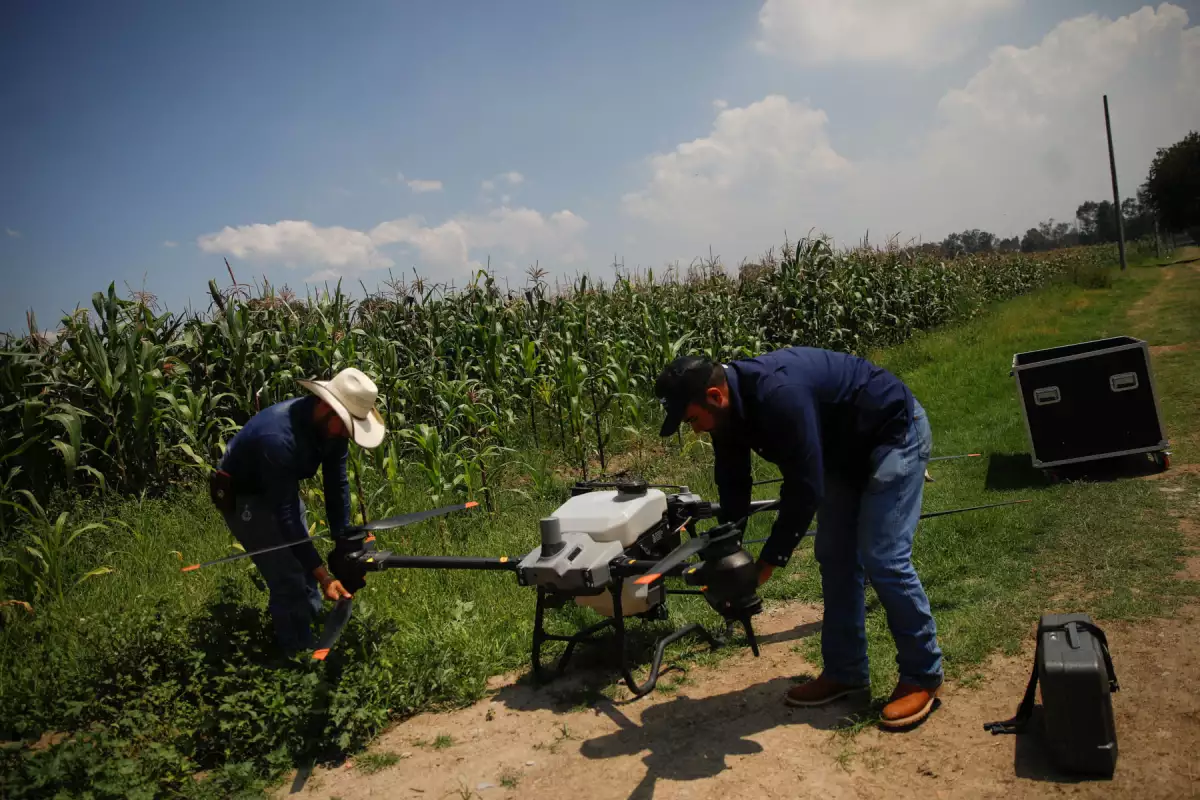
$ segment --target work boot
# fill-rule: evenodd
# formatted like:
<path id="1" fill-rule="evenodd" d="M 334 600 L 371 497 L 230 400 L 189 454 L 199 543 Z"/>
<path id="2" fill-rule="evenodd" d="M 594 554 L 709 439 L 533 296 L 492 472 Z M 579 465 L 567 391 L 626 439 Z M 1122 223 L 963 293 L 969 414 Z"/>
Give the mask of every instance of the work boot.
<path id="1" fill-rule="evenodd" d="M 908 726 L 923 720 L 931 713 L 937 696 L 940 690 L 940 686 L 929 689 L 902 682 L 897 685 L 881 715 L 881 726 L 888 728 L 899 728 Z"/>
<path id="2" fill-rule="evenodd" d="M 869 685 L 846 684 L 834 681 L 828 678 L 823 673 L 815 679 L 792 687 L 785 695 L 785 703 L 790 706 L 801 707 L 812 707 L 821 706 L 850 695 L 864 695 L 869 692 Z"/>

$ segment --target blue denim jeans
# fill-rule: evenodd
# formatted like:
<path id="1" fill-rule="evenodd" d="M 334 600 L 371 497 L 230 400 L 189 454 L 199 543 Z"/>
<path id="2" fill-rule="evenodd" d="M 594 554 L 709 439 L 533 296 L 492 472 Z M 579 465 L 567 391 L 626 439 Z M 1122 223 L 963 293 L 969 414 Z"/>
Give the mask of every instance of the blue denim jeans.
<path id="1" fill-rule="evenodd" d="M 932 433 L 923 407 L 914 401 L 914 418 L 902 444 L 877 448 L 870 456 L 871 473 L 865 485 L 852 486 L 827 474 L 825 499 L 819 509 L 814 552 L 820 568 L 825 608 L 821 644 L 826 676 L 839 682 L 865 685 L 869 683 L 865 613 L 864 575 L 868 577 L 883 607 L 896 648 L 900 680 L 930 689 L 942 682 L 942 655 L 929 602 L 911 560 L 912 543 L 921 512 L 925 468 L 932 451 Z"/>
<path id="2" fill-rule="evenodd" d="M 316 578 L 303 567 L 291 548 L 284 548 L 251 557 L 269 588 L 268 610 L 272 618 L 277 640 L 285 652 L 292 654 L 312 647 L 315 641 L 312 624 L 322 609 L 322 597 Z M 224 517 L 232 533 L 247 552 L 284 543 L 270 505 L 259 496 L 238 496 L 234 512 Z M 300 512 L 303 519 L 304 505 L 301 501 Z"/>

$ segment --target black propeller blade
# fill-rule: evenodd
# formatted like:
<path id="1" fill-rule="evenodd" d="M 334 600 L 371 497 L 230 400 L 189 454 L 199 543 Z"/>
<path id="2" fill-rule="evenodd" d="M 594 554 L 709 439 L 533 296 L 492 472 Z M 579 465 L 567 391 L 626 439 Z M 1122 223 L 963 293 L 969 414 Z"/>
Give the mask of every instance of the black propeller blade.
<path id="1" fill-rule="evenodd" d="M 778 501 L 757 501 L 757 504 L 753 504 L 749 513 L 738 521 L 717 526 L 702 534 L 693 538 L 682 544 L 658 562 L 645 574 L 635 580 L 635 584 L 644 585 L 652 583 L 668 571 L 684 561 L 689 557 L 716 542 L 740 535 L 741 528 L 750 516 L 761 511 L 772 510 L 778 505 Z"/>
<path id="2" fill-rule="evenodd" d="M 705 533 L 690 539 L 671 552 L 652 567 L 650 572 L 636 579 L 635 583 L 640 585 L 649 584 L 660 577 L 664 573 L 706 547 L 710 543 L 710 539 Z"/>
<path id="3" fill-rule="evenodd" d="M 474 501 L 430 510 L 414 512 L 347 528 L 343 536 L 361 532 L 370 532 L 401 527 L 457 511 L 472 508 L 479 504 Z M 224 563 L 313 541 L 319 538 L 328 537 L 330 534 L 323 533 L 302 539 L 249 552 L 237 554 L 181 568 L 181 572 L 189 572 L 220 563 Z"/>
<path id="4" fill-rule="evenodd" d="M 412 524 L 457 511 L 469 509 L 478 506 L 478 502 L 470 501 L 469 502 L 428 510 L 413 512 L 384 519 L 349 528 L 347 532 L 356 532 L 360 531 L 369 532 L 385 530 Z"/>
<path id="5" fill-rule="evenodd" d="M 336 605 L 327 618 L 322 635 L 315 648 L 312 656 L 313 660 L 323 661 L 327 656 L 346 626 L 351 615 L 353 598 L 343 598 L 338 600 Z"/>

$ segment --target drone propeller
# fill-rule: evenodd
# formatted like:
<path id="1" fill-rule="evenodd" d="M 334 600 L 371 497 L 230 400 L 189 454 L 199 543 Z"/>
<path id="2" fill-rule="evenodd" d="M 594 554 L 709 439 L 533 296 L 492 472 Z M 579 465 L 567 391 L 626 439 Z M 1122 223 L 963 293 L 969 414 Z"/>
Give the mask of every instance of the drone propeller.
<path id="1" fill-rule="evenodd" d="M 357 526 L 348 527 L 341 536 L 390 529 L 412 524 L 456 511 L 468 509 L 479 505 L 474 501 L 400 515 Z M 189 572 L 217 564 L 241 559 L 313 541 L 319 538 L 328 537 L 329 533 L 321 533 L 310 537 L 245 553 L 241 553 L 181 568 L 181 572 Z"/>
<path id="2" fill-rule="evenodd" d="M 420 522 L 425 520 L 457 511 L 469 509 L 478 506 L 478 502 L 470 501 L 469 502 L 428 510 L 412 512 L 348 528 L 347 532 L 355 533 L 360 531 L 371 532 L 390 529 Z"/>
<path id="3" fill-rule="evenodd" d="M 713 544 L 741 534 L 741 527 L 754 513 L 775 508 L 778 501 L 761 502 L 753 505 L 750 512 L 738 521 L 717 526 L 704 533 L 694 537 L 682 544 L 658 562 L 646 573 L 633 581 L 639 585 L 648 585 L 660 578 L 667 572 L 693 555 Z"/>
<path id="4" fill-rule="evenodd" d="M 312 655 L 312 659 L 322 661 L 327 657 L 333 646 L 339 638 L 350 618 L 352 609 L 352 598 L 343 598 L 338 601 L 333 610 L 326 619 L 322 635 L 316 646 Z"/>

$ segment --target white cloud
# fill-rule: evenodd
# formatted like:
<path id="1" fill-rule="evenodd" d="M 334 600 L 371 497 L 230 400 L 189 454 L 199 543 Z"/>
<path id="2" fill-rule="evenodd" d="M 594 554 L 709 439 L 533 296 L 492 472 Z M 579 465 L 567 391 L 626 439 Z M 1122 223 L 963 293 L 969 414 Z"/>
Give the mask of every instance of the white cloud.
<path id="1" fill-rule="evenodd" d="M 992 15 L 1018 5 L 1021 0 L 766 0 L 759 12 L 760 38 L 756 46 L 762 52 L 809 64 L 845 61 L 868 62 L 894 62 L 923 66 L 957 57 L 971 44 L 975 30 Z"/>
<path id="2" fill-rule="evenodd" d="M 415 193 L 423 193 L 437 191 L 441 191 L 443 187 L 441 180 L 431 180 L 413 179 L 406 181 L 407 186 Z"/>
<path id="3" fill-rule="evenodd" d="M 486 192 L 491 192 L 495 187 L 495 183 L 491 180 L 485 180 L 481 182 L 481 189 Z"/>
<path id="4" fill-rule="evenodd" d="M 565 263 L 571 263 L 583 257 L 585 251 L 578 239 L 587 226 L 587 222 L 567 209 L 546 216 L 533 209 L 500 207 L 482 215 L 463 215 L 433 227 L 426 226 L 419 217 L 410 217 L 382 223 L 370 231 L 371 240 L 380 246 L 400 243 L 414 246 L 427 263 L 444 267 L 478 267 L 478 262 L 470 260 L 469 253 L 492 249 L 521 255 L 542 254 L 547 258 L 554 257 Z"/>
<path id="5" fill-rule="evenodd" d="M 649 162 L 653 177 L 644 189 L 623 196 L 624 209 L 635 217 L 655 224 L 674 226 L 689 240 L 732 228 L 774 241 L 782 232 L 778 219 L 783 209 L 792 221 L 806 206 L 816 212 L 824 193 L 846 183 L 855 167 L 831 147 L 826 130 L 827 120 L 825 113 L 779 95 L 771 95 L 744 108 L 729 108 L 719 113 L 709 136 L 680 144 L 673 152 L 653 156 Z"/>
<path id="6" fill-rule="evenodd" d="M 162 243 L 164 247 L 171 248 L 175 248 L 178 246 L 178 242 L 167 240 Z"/>
<path id="7" fill-rule="evenodd" d="M 235 257 L 253 260 L 281 262 L 290 266 L 302 264 L 355 269 L 392 266 L 393 262 L 378 252 L 370 237 L 364 232 L 339 226 L 319 227 L 308 221 L 283 220 L 273 224 L 254 224 L 235 227 L 226 226 L 221 231 L 200 236 L 196 242 L 203 251 L 213 253 L 226 253 Z"/>
<path id="8" fill-rule="evenodd" d="M 729 105 L 727 101 L 723 99 L 716 99 L 712 101 L 712 106 L 715 110 L 720 111 L 726 109 Z"/>
<path id="9" fill-rule="evenodd" d="M 22 238 L 22 234 L 20 231 L 10 228 L 6 228 L 6 234 L 11 238 Z"/>
<path id="10" fill-rule="evenodd" d="M 207 252 L 218 252 L 253 260 L 323 268 L 311 275 L 310 280 L 323 280 L 371 269 L 393 266 L 395 262 L 383 249 L 401 244 L 413 248 L 424 265 L 444 275 L 481 267 L 480 256 L 499 253 L 572 263 L 584 257 L 585 253 L 580 237 L 588 223 L 567 209 L 546 215 L 533 209 L 501 207 L 482 215 L 459 215 L 438 225 L 428 225 L 421 217 L 413 216 L 385 221 L 366 231 L 337 227 L 322 228 L 304 220 L 231 227 L 200 237 L 197 243 Z"/>
<path id="11" fill-rule="evenodd" d="M 624 210 L 647 225 L 639 240 L 657 242 L 655 257 L 688 259 L 712 246 L 729 264 L 780 243 L 785 229 L 793 241 L 813 228 L 833 235 L 840 243 L 855 243 L 868 229 L 875 243 L 892 233 L 938 239 L 953 231 L 980 226 L 1002 235 L 1018 233 L 1049 217 L 1069 220 L 1081 201 L 1111 197 L 1101 95 L 1108 93 L 1122 196 L 1134 196 L 1156 151 L 1200 126 L 1200 27 L 1189 28 L 1185 11 L 1165 3 L 1113 20 L 1090 15 L 1063 22 L 1030 48 L 998 47 L 984 68 L 940 100 L 931 130 L 908 158 L 846 160 L 829 139 L 825 112 L 775 94 L 745 107 L 720 110 L 708 136 L 681 144 L 672 152 L 651 157 L 647 184 L 624 198 Z"/>
<path id="12" fill-rule="evenodd" d="M 510 171 L 500 176 L 509 182 L 510 185 L 519 185 L 524 181 L 524 177 L 520 172 Z"/>

